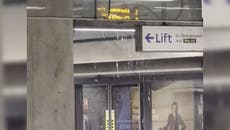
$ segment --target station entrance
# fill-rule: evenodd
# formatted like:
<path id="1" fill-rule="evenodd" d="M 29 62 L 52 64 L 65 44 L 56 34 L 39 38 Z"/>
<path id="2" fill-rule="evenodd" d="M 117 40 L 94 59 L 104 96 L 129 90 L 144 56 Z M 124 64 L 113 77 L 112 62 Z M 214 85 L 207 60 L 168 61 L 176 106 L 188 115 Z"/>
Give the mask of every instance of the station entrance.
<path id="1" fill-rule="evenodd" d="M 84 85 L 81 87 L 77 88 L 81 93 L 82 97 L 78 98 L 82 101 L 82 107 L 83 116 L 82 114 L 83 120 L 82 118 L 83 124 L 82 126 L 84 130 L 85 129 L 91 130 L 93 129 L 97 130 L 122 129 L 132 129 L 139 130 L 140 125 L 140 97 L 139 92 L 140 92 L 138 84 L 92 84 L 90 85 Z"/>
<path id="2" fill-rule="evenodd" d="M 203 124 L 202 125 L 203 117 L 203 90 L 202 81 L 203 77 L 201 72 L 184 72 L 180 73 L 174 72 L 175 73 L 154 74 L 128 75 L 122 75 L 98 76 L 85 78 L 75 78 L 76 100 L 76 129 L 93 130 L 153 130 L 171 130 L 171 128 L 174 124 L 170 122 L 170 117 L 174 111 L 178 116 L 178 130 L 202 130 Z"/>
<path id="3" fill-rule="evenodd" d="M 75 96 L 75 118 L 76 130 L 203 130 L 203 56 L 203 52 L 146 52 L 137 50 L 135 31 L 138 24 L 157 26 L 162 24 L 159 22 L 151 23 L 145 22 L 133 22 L 97 21 L 80 21 L 75 21 L 74 28 L 74 70 Z M 172 22 L 169 24 L 177 24 Z"/>

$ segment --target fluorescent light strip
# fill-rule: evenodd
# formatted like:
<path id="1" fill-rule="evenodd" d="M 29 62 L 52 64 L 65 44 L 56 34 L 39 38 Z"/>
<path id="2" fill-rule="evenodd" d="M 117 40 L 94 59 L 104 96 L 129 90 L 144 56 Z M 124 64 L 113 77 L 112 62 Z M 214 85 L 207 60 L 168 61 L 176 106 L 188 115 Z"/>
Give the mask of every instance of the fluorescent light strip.
<path id="1" fill-rule="evenodd" d="M 29 6 L 25 8 L 28 10 L 43 10 L 47 8 L 45 7 L 33 6 Z"/>
<path id="2" fill-rule="evenodd" d="M 16 88 L 12 87 L 14 88 L 3 88 L 2 90 L 2 94 L 4 97 L 15 96 L 25 96 L 27 92 L 27 88 L 25 87 L 14 87 Z"/>
<path id="3" fill-rule="evenodd" d="M 153 7 L 156 9 L 162 9 L 175 10 L 201 10 L 201 8 L 190 8 L 182 7 L 184 8 L 180 7 Z"/>
<path id="4" fill-rule="evenodd" d="M 175 92 L 204 92 L 204 89 L 202 88 L 188 88 L 185 87 L 181 88 L 177 88 L 176 87 Z"/>
<path id="5" fill-rule="evenodd" d="M 126 74 L 124 75 L 131 74 L 136 74 L 151 73 L 158 73 L 156 74 L 160 73 L 158 74 L 163 73 L 169 73 L 184 72 L 202 72 L 203 69 L 201 68 L 180 68 L 178 69 L 164 69 L 148 70 L 140 70 L 128 71 L 112 72 L 99 72 L 93 73 L 95 72 L 91 73 L 74 73 L 74 77 L 83 77 L 88 76 L 103 75 L 119 75 Z"/>
<path id="6" fill-rule="evenodd" d="M 77 31 L 81 31 L 96 32 L 135 32 L 135 29 L 116 29 L 102 28 L 75 28 L 72 30 Z"/>

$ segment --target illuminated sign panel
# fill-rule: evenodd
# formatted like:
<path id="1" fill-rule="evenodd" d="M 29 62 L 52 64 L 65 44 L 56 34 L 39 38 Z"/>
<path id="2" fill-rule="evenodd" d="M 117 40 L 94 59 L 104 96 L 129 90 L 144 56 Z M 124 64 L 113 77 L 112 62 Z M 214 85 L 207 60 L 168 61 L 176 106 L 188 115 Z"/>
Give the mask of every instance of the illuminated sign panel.
<path id="1" fill-rule="evenodd" d="M 139 16 L 138 16 L 139 14 L 137 13 L 139 13 L 137 9 L 132 9 L 132 10 L 128 8 L 111 8 L 109 12 L 108 13 L 108 9 L 103 7 L 99 8 L 97 8 L 97 13 L 98 17 L 102 17 L 106 19 L 113 20 L 139 20 Z"/>
<path id="2" fill-rule="evenodd" d="M 203 36 L 204 38 L 203 31 L 203 27 L 188 27 L 168 26 L 143 26 L 139 29 L 137 29 L 136 34 L 136 38 L 137 50 L 144 51 L 203 51 Z"/>
<path id="3" fill-rule="evenodd" d="M 111 121 L 110 123 L 109 114 L 109 110 L 106 110 L 105 113 L 105 130 L 110 130 L 110 124 L 111 126 L 111 130 L 115 130 L 115 110 L 111 110 Z"/>
<path id="4" fill-rule="evenodd" d="M 111 129 L 114 130 L 115 130 L 115 110 L 111 110 Z"/>
<path id="5" fill-rule="evenodd" d="M 105 113 L 105 130 L 109 130 L 110 128 L 109 114 L 109 110 L 106 110 Z"/>

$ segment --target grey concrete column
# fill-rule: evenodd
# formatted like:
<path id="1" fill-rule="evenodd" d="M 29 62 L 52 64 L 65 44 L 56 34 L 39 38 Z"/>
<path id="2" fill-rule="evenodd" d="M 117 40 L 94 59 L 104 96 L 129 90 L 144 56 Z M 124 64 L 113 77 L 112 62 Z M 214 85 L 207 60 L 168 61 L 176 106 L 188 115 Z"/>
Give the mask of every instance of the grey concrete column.
<path id="1" fill-rule="evenodd" d="M 0 51 L 0 130 L 5 130 L 5 118 L 4 109 L 4 105 L 3 100 L 4 102 L 3 97 L 3 82 L 2 78 L 3 74 L 2 72 L 3 72 L 2 66 L 1 55 L 1 48 Z M 0 49 L 1 47 L 1 40 L 0 42 Z"/>
<path id="2" fill-rule="evenodd" d="M 72 31 L 72 21 L 71 14 L 72 2 L 69 0 L 29 0 L 28 6 L 31 6 L 32 10 L 28 10 L 27 30 L 28 36 L 27 40 L 28 48 L 28 53 L 27 74 L 28 78 L 27 91 L 27 130 L 74 130 L 74 96 L 73 73 Z M 33 10 L 34 7 L 40 7 L 41 10 Z"/>
<path id="3" fill-rule="evenodd" d="M 3 107 L 4 109 L 3 100 L 3 95 L 2 97 L 3 91 L 3 76 L 2 78 L 3 74 L 2 63 L 3 65 L 2 60 L 2 32 L 3 34 L 2 27 L 2 23 L 1 25 L 2 21 L 2 0 L 0 0 L 0 130 L 5 130 L 5 124 L 4 117 L 5 119 L 4 112 Z"/>

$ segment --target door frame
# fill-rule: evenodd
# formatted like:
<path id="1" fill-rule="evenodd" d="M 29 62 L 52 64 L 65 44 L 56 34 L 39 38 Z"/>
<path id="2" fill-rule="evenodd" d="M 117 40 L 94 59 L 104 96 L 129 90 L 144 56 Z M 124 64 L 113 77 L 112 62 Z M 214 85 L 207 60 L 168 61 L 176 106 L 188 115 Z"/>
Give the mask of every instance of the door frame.
<path id="1" fill-rule="evenodd" d="M 142 91 L 144 91 L 140 89 L 144 88 L 140 86 L 142 86 L 141 84 L 143 83 L 114 83 L 110 84 L 110 83 L 105 84 L 103 83 L 104 84 L 97 83 L 99 84 L 94 84 L 90 83 L 88 84 L 84 83 L 86 84 L 75 84 L 75 129 L 78 130 L 83 130 L 83 111 L 83 95 L 82 90 L 84 85 L 104 85 L 106 86 L 108 90 L 107 95 L 108 95 L 107 100 L 108 98 L 107 107 L 109 111 L 110 129 L 108 130 L 112 130 L 111 125 L 111 117 L 112 103 L 113 97 L 112 90 L 113 86 L 121 86 L 121 85 L 133 87 L 131 86 L 138 86 L 140 91 L 139 90 L 140 98 L 140 120 L 139 118 L 140 126 L 140 130 L 144 130 L 141 128 L 145 128 L 142 126 L 144 126 L 142 120 L 143 122 L 142 115 L 142 99 L 143 101 L 142 96 L 146 94 L 142 94 Z"/>

